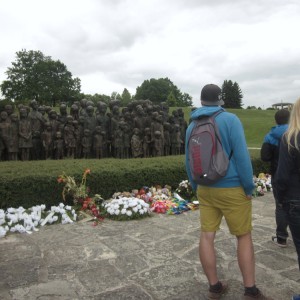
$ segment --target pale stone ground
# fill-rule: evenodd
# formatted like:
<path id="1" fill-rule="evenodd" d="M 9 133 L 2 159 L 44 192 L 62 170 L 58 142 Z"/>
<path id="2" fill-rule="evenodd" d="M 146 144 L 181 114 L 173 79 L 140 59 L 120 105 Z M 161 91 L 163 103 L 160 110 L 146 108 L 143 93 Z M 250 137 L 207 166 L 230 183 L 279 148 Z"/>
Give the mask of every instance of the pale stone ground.
<path id="1" fill-rule="evenodd" d="M 155 214 L 153 217 L 137 221 L 121 222 L 106 220 L 99 226 L 93 228 L 90 223 L 46 226 L 39 231 L 31 234 L 12 234 L 0 240 L 0 299 L 39 300 L 100 299 L 110 300 L 127 299 L 164 299 L 173 300 L 206 299 L 207 283 L 198 259 L 199 211 L 191 211 L 181 215 L 173 216 Z M 298 269 L 295 250 L 291 240 L 286 249 L 279 248 L 271 242 L 271 236 L 274 232 L 274 202 L 272 193 L 253 199 L 253 235 L 256 257 L 257 284 L 262 290 L 275 299 L 282 300 L 290 299 L 293 294 L 300 293 L 300 273 Z M 229 233 L 224 223 L 222 229 L 217 235 L 216 244 L 220 277 L 226 279 L 230 286 L 229 292 L 221 299 L 242 299 L 243 288 L 235 254 L 236 240 Z"/>

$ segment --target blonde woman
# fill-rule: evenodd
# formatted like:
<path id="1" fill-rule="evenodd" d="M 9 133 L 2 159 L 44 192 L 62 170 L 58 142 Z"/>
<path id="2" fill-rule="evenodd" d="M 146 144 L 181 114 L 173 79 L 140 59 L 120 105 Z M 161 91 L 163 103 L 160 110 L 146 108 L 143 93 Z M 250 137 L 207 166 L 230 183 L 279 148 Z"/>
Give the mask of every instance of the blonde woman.
<path id="1" fill-rule="evenodd" d="M 299 271 L 300 269 L 300 97 L 294 104 L 290 117 L 288 128 L 281 141 L 280 146 L 278 168 L 275 177 L 275 181 L 277 186 L 278 198 L 281 200 L 283 208 L 287 213 L 287 219 L 296 249 L 298 257 Z M 293 299 L 300 299 L 300 295 L 293 297 Z"/>

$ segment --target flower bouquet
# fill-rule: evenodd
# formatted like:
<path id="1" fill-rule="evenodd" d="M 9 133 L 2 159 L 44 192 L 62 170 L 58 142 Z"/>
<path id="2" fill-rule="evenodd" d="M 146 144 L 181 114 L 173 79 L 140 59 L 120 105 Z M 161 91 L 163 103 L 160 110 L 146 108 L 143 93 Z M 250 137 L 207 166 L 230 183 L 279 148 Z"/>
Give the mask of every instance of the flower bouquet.
<path id="1" fill-rule="evenodd" d="M 88 192 L 89 194 L 89 189 L 86 185 L 87 175 L 91 173 L 90 169 L 86 169 L 83 173 L 81 181 L 78 185 L 73 177 L 68 175 L 64 173 L 58 177 L 57 182 L 65 184 L 63 189 L 62 196 L 65 202 L 67 194 L 73 198 L 73 202 L 76 209 L 79 213 L 79 219 L 82 220 L 85 218 L 89 218 L 86 220 L 92 220 L 94 221 L 93 225 L 95 225 L 100 221 L 104 220 L 103 214 L 100 209 L 103 201 L 102 197 L 98 194 L 95 194 L 94 197 L 89 197 Z"/>
<path id="2" fill-rule="evenodd" d="M 69 195 L 73 198 L 74 204 L 77 204 L 79 200 L 85 199 L 88 195 L 89 190 L 86 185 L 86 179 L 88 174 L 90 174 L 90 169 L 86 169 L 82 175 L 82 179 L 80 184 L 77 184 L 74 178 L 74 177 L 65 174 L 65 172 L 57 178 L 57 182 L 59 183 L 63 183 L 65 184 L 63 188 L 62 195 L 63 200 L 66 201 L 66 196 Z"/>
<path id="3" fill-rule="evenodd" d="M 32 231 L 38 231 L 38 228 L 47 224 L 62 224 L 73 223 L 77 218 L 77 214 L 75 210 L 70 206 L 61 203 L 57 206 L 51 206 L 50 210 L 46 210 L 46 206 L 42 204 L 26 209 L 22 207 L 16 208 L 8 208 L 7 211 L 0 209 L 0 237 L 4 237 L 7 233 L 11 232 L 28 233 L 32 233 Z"/>
<path id="4" fill-rule="evenodd" d="M 117 199 L 113 199 L 106 201 L 102 204 L 106 217 L 115 220 L 122 221 L 127 220 L 140 219 L 145 217 L 150 216 L 149 204 L 143 200 L 138 198 L 132 197 L 121 197 Z"/>
<path id="5" fill-rule="evenodd" d="M 261 173 L 260 173 L 258 177 L 254 176 L 253 179 L 255 186 L 254 192 L 253 193 L 253 197 L 262 196 L 267 192 L 272 191 L 271 176 L 272 175 Z"/>
<path id="6" fill-rule="evenodd" d="M 180 182 L 176 190 L 177 193 L 184 199 L 190 201 L 194 199 L 196 199 L 196 195 L 192 188 L 192 187 L 189 181 L 188 180 L 184 180 Z"/>

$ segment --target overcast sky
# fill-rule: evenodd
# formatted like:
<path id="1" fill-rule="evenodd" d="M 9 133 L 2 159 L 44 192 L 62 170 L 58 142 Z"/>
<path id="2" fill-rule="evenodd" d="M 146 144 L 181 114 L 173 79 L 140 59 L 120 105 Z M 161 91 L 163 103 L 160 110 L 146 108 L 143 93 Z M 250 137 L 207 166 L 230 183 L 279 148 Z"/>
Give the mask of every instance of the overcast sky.
<path id="1" fill-rule="evenodd" d="M 0 82 L 6 79 L 5 71 L 16 58 L 15 52 L 23 50 L 40 50 L 44 54 L 64 63 L 73 76 L 81 78 L 82 92 L 88 94 L 110 94 L 115 91 L 121 94 L 125 87 L 134 95 L 137 88 L 144 80 L 168 77 L 181 91 L 191 95 L 195 106 L 200 106 L 199 96 L 202 88 L 206 83 L 214 83 L 221 86 L 224 80 L 237 81 L 244 95 L 243 101 L 245 109 L 249 105 L 266 108 L 277 102 L 294 102 L 300 95 L 300 4 L 299 0 L 135 0 L 0 0 Z"/>

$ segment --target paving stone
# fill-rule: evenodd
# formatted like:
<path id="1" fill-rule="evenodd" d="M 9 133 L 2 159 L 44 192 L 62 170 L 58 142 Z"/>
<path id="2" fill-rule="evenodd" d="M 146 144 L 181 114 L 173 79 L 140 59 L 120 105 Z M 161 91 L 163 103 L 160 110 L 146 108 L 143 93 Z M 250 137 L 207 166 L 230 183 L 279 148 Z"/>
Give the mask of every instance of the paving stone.
<path id="1" fill-rule="evenodd" d="M 138 299 L 149 300 L 154 299 L 144 291 L 138 286 L 134 285 L 130 285 L 128 286 L 123 287 L 110 291 L 108 291 L 104 293 L 97 295 L 93 296 L 95 300 L 134 300 Z"/>
<path id="2" fill-rule="evenodd" d="M 126 300 L 137 299 L 148 300 L 189 300 L 206 299 L 208 286 L 206 277 L 200 265 L 198 249 L 200 232 L 199 211 L 191 211 L 175 216 L 154 214 L 151 218 L 127 222 L 121 222 L 106 220 L 94 228 L 90 222 L 45 226 L 38 231 L 31 234 L 10 234 L 0 240 L 0 299 L 7 300 L 38 300 L 93 300 L 97 299 Z M 291 299 L 292 295 L 300 292 L 300 275 L 295 248 L 291 240 L 288 240 L 288 248 L 282 249 L 272 243 L 271 238 L 275 231 L 274 199 L 272 193 L 268 193 L 264 196 L 253 199 L 253 236 L 256 264 L 256 280 L 258 287 L 276 300 Z M 242 299 L 243 291 L 242 280 L 236 257 L 236 238 L 231 235 L 223 219 L 215 241 L 219 278 L 228 280 L 229 289 L 222 299 L 227 300 Z"/>

